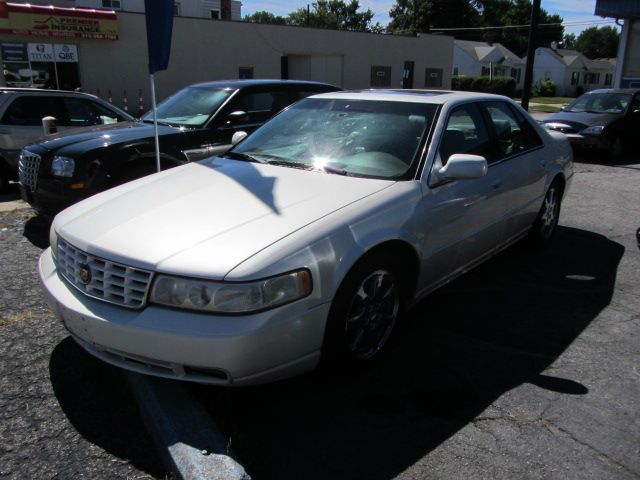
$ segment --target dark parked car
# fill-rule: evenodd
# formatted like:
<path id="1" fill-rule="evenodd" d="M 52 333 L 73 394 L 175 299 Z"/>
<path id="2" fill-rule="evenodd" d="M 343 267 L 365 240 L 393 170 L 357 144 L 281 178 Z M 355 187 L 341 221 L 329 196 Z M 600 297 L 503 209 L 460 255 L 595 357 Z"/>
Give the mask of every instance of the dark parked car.
<path id="1" fill-rule="evenodd" d="M 41 143 L 27 146 L 21 153 L 19 169 L 20 192 L 23 198 L 42 214 L 53 214 L 78 201 L 105 189 L 154 172 L 156 168 L 154 141 L 153 117 L 150 111 L 139 121 L 132 121 L 86 129 L 81 132 L 48 136 Z M 162 170 L 225 152 L 231 145 L 233 133 L 241 131 L 249 133 L 287 106 L 302 98 L 313 94 L 340 90 L 332 85 L 313 82 L 270 80 L 236 80 L 202 83 L 189 86 L 179 91 L 158 105 L 157 111 Z"/>
<path id="2" fill-rule="evenodd" d="M 107 124 L 133 120 L 132 116 L 104 101 L 92 95 L 77 92 L 28 88 L 0 87 L 0 193 L 10 180 L 18 180 L 18 161 L 20 152 L 23 147 L 36 141 L 43 135 L 42 118 L 49 116 L 56 118 L 56 124 L 59 131 L 89 126 Z"/>
<path id="3" fill-rule="evenodd" d="M 575 146 L 607 151 L 612 158 L 616 158 L 627 148 L 635 144 L 640 145 L 639 139 L 640 133 L 640 90 L 634 89 L 603 89 L 588 92 L 581 96 L 571 103 L 560 112 L 545 119 L 542 123 L 546 128 L 564 133 L 568 136 L 571 143 Z"/>

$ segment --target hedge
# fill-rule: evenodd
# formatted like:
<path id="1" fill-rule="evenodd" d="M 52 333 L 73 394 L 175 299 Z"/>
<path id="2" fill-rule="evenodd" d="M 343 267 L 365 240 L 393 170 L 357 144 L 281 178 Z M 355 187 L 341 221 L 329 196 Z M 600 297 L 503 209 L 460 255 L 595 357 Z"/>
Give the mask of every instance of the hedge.
<path id="1" fill-rule="evenodd" d="M 452 76 L 452 90 L 459 90 L 498 94 L 513 97 L 515 96 L 516 82 L 514 78 L 510 77 L 494 77 L 491 79 L 487 76 Z"/>

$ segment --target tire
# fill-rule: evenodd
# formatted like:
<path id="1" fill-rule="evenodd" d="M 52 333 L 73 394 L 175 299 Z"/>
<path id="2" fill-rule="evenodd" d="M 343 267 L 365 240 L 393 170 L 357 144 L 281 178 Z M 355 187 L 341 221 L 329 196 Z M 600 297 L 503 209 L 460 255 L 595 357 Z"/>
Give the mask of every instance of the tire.
<path id="1" fill-rule="evenodd" d="M 609 151 L 609 155 L 612 160 L 616 160 L 623 154 L 624 150 L 624 145 L 621 136 L 617 136 L 612 139 Z"/>
<path id="2" fill-rule="evenodd" d="M 545 196 L 540 211 L 529 233 L 529 238 L 535 246 L 545 246 L 549 244 L 556 232 L 559 218 L 561 203 L 561 187 L 559 181 L 554 181 L 549 188 Z"/>
<path id="3" fill-rule="evenodd" d="M 2 194 L 6 192 L 8 184 L 8 178 L 4 171 L 0 168 L 0 194 Z"/>
<path id="4" fill-rule="evenodd" d="M 345 277 L 335 296 L 329 313 L 323 346 L 321 366 L 338 367 L 354 367 L 363 366 L 370 363 L 379 356 L 388 342 L 398 322 L 403 306 L 403 290 L 397 265 L 393 263 L 389 255 L 375 254 L 361 260 Z"/>

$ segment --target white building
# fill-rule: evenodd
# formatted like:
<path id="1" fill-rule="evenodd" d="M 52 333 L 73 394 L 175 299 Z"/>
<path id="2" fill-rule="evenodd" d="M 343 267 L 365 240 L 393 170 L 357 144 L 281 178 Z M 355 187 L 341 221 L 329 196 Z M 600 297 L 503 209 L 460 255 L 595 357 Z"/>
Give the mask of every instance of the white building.
<path id="1" fill-rule="evenodd" d="M 456 40 L 454 42 L 453 67 L 453 75 L 470 76 L 489 76 L 490 72 L 494 76 L 508 76 L 513 77 L 516 81 L 516 89 L 521 89 L 523 85 L 523 75 L 525 64 L 523 60 L 500 43 L 491 43 L 474 41 Z"/>
<path id="2" fill-rule="evenodd" d="M 613 77 L 616 65 L 608 59 L 591 60 L 576 50 L 562 49 L 557 49 L 541 47 L 536 50 L 533 71 L 533 83 L 543 80 L 552 80 L 556 86 L 556 96 L 573 96 L 582 91 L 587 91 L 599 88 L 611 87 L 613 83 Z"/>
<path id="3" fill-rule="evenodd" d="M 174 0 L 174 13 L 178 16 L 201 18 L 233 20 L 241 20 L 241 2 L 237 0 Z M 73 7 L 95 9 L 106 9 L 125 12 L 129 12 L 144 13 L 144 0 L 33 0 L 28 2 L 35 5 L 52 5 L 69 8 Z"/>

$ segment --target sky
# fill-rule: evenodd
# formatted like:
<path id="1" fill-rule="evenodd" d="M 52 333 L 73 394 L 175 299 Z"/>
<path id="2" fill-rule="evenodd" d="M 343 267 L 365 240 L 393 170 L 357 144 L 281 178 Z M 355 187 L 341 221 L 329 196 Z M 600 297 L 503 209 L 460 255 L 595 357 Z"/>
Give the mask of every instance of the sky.
<path id="1" fill-rule="evenodd" d="M 594 26 L 614 25 L 612 19 L 605 19 L 593 15 L 596 0 L 542 0 L 541 5 L 549 14 L 558 13 L 567 22 L 600 22 L 604 20 L 608 23 L 599 23 Z M 243 16 L 258 11 L 266 10 L 278 15 L 284 16 L 299 8 L 305 7 L 314 0 L 296 0 L 242 0 L 242 8 Z M 388 14 L 391 7 L 396 2 L 385 0 L 360 0 L 361 9 L 370 9 L 375 13 L 373 21 L 386 25 L 390 20 Z M 566 25 L 564 33 L 573 33 L 577 35 L 584 29 L 595 25 Z"/>

